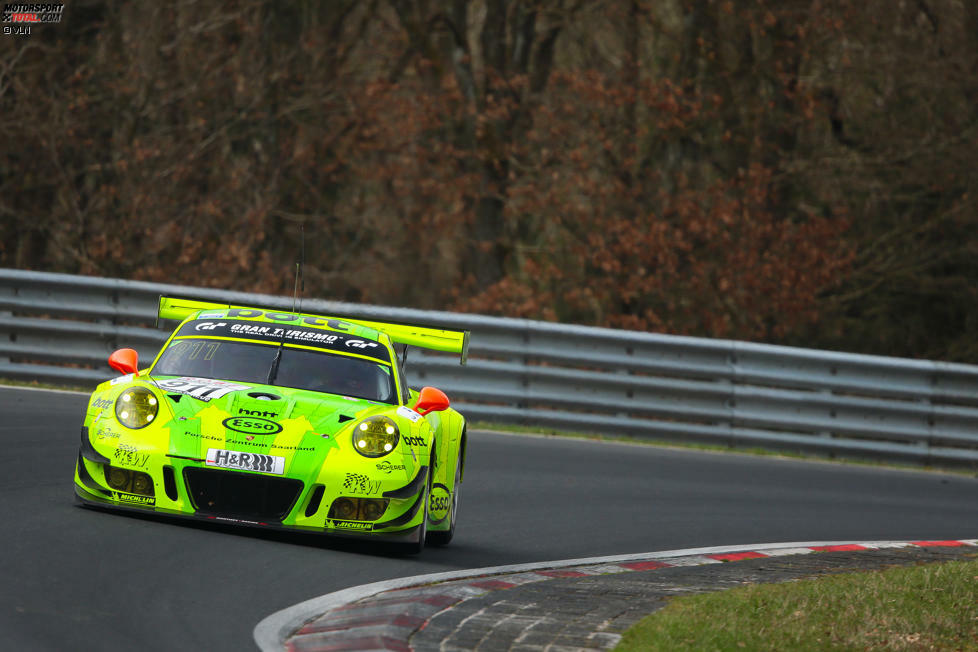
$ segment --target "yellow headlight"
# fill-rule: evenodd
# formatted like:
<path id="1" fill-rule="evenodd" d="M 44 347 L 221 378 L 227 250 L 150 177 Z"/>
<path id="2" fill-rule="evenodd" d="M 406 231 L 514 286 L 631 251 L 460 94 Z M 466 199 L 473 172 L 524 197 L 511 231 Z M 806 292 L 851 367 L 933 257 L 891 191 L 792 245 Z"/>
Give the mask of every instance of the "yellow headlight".
<path id="1" fill-rule="evenodd" d="M 130 480 L 130 476 L 128 471 L 118 468 L 112 467 L 108 467 L 106 474 L 106 480 L 110 487 L 119 490 L 125 490 L 128 486 Z"/>
<path id="2" fill-rule="evenodd" d="M 354 447 L 360 454 L 369 457 L 378 457 L 388 454 L 396 447 L 399 440 L 399 434 L 397 426 L 390 418 L 382 416 L 374 416 L 363 421 L 354 428 L 352 439 Z"/>
<path id="3" fill-rule="evenodd" d="M 149 424 L 156 418 L 159 408 L 158 401 L 151 391 L 142 387 L 133 387 L 124 391 L 117 399 L 115 405 L 115 411 L 118 421 L 128 428 L 133 429 L 143 428 Z"/>

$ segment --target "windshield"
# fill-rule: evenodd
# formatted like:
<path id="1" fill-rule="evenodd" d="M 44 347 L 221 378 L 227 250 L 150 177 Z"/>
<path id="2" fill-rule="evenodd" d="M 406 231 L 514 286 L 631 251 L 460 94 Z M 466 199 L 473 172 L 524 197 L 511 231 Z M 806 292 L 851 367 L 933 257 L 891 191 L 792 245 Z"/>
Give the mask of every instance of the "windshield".
<path id="1" fill-rule="evenodd" d="M 335 394 L 395 404 L 394 382 L 388 366 L 360 358 L 285 346 L 281 348 L 281 354 L 274 380 L 275 385 Z M 267 384 L 273 361 L 280 350 L 280 346 L 195 338 L 174 340 L 151 370 L 153 376 L 187 376 L 261 384 Z"/>

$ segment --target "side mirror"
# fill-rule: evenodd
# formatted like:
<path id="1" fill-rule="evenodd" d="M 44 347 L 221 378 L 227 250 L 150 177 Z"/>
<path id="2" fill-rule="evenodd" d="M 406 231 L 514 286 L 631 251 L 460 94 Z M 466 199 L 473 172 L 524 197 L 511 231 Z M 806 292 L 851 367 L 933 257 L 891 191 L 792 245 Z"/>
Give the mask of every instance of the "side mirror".
<path id="1" fill-rule="evenodd" d="M 428 386 L 421 389 L 418 401 L 414 409 L 423 416 L 433 411 L 442 411 L 448 408 L 450 404 L 448 398 L 444 392 L 437 388 Z"/>
<path id="2" fill-rule="evenodd" d="M 138 369 L 138 354 L 134 349 L 125 348 L 117 350 L 110 355 L 108 359 L 108 365 L 124 374 L 136 373 Z"/>

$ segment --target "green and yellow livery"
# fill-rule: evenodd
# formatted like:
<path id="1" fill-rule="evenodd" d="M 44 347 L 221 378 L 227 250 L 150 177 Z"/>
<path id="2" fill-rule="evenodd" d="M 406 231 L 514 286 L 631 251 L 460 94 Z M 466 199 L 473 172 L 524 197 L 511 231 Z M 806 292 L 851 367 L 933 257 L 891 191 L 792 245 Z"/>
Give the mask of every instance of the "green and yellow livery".
<path id="1" fill-rule="evenodd" d="M 136 351 L 124 348 L 110 355 L 108 364 L 125 375 L 100 384 L 91 395 L 81 432 L 81 444 L 75 472 L 75 494 L 84 505 L 138 510 L 224 522 L 393 541 L 415 553 L 427 544 L 444 545 L 452 539 L 457 521 L 459 487 L 463 478 L 466 438 L 465 421 L 440 390 L 429 386 L 417 391 L 408 387 L 394 344 L 416 346 L 458 354 L 464 365 L 468 341 L 468 332 L 164 297 L 160 297 L 159 318 L 181 320 L 150 367 L 140 370 Z"/>

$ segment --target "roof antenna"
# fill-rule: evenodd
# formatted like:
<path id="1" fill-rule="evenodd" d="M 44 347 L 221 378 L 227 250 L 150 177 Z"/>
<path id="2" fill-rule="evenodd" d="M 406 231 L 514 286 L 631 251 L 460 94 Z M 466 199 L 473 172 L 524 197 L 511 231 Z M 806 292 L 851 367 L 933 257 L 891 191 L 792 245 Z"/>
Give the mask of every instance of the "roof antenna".
<path id="1" fill-rule="evenodd" d="M 300 223 L 300 255 L 299 259 L 296 263 L 296 269 L 294 289 L 293 308 L 293 313 L 297 313 L 301 308 L 301 299 L 300 290 L 304 293 L 304 278 L 302 274 L 302 266 L 304 262 L 304 221 Z"/>
<path id="2" fill-rule="evenodd" d="M 293 314 L 298 314 L 296 309 L 301 309 L 300 289 L 304 290 L 304 279 L 302 276 L 302 266 L 304 262 L 304 221 L 300 223 L 301 242 L 299 259 L 296 263 L 296 268 L 293 299 Z M 266 384 L 270 385 L 274 384 L 281 359 L 285 341 L 284 328 L 283 333 L 275 356 L 271 364 L 267 375 Z"/>

